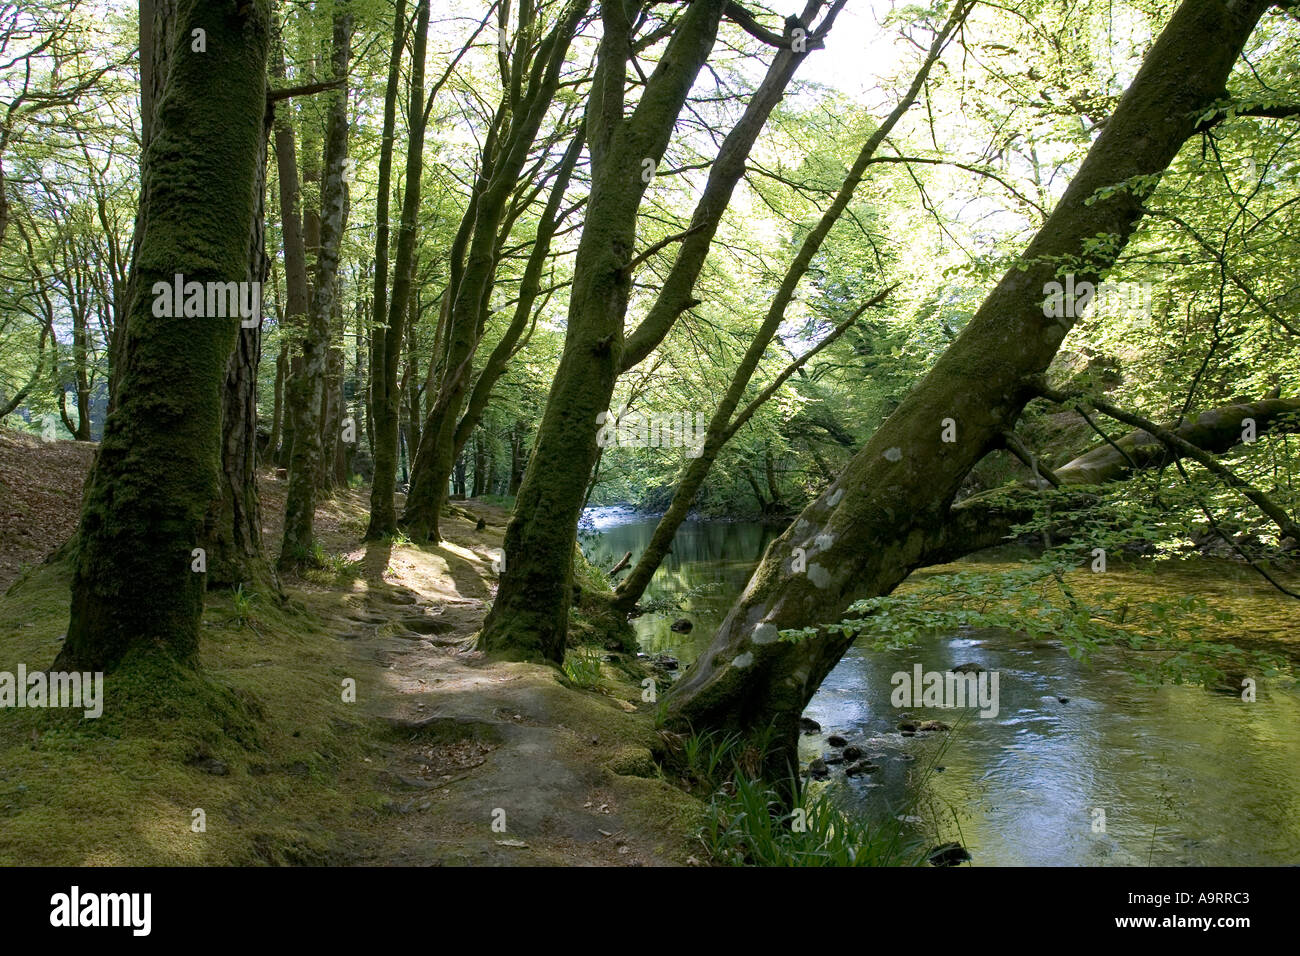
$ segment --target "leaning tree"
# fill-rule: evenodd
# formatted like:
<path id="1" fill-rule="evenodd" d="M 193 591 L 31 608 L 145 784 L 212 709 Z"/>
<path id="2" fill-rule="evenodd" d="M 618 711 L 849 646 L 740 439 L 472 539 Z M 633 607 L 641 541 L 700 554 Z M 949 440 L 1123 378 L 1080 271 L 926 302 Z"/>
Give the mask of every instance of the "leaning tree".
<path id="1" fill-rule="evenodd" d="M 914 570 L 993 543 L 953 504 L 965 477 L 982 458 L 1003 446 L 1027 403 L 1046 393 L 1059 401 L 1071 397 L 1048 390 L 1043 377 L 1074 320 L 1052 317 L 1044 307 L 1048 284 L 1068 268 L 1079 282 L 1097 282 L 1114 263 L 1143 215 L 1144 203 L 1175 156 L 1225 94 L 1227 80 L 1255 26 L 1270 4 L 1267 0 L 1184 0 L 1153 46 L 1050 217 L 979 308 L 966 328 L 842 472 L 772 544 L 707 648 L 666 698 L 668 724 L 681 728 L 725 729 L 749 736 L 775 731 L 766 769 L 772 779 L 787 779 L 795 760 L 799 717 L 809 700 L 855 639 L 838 628 L 819 630 L 815 636 L 784 640 L 781 633 L 836 619 L 854 600 L 889 594 Z M 955 427 L 955 441 L 944 441 L 944 431 Z"/>

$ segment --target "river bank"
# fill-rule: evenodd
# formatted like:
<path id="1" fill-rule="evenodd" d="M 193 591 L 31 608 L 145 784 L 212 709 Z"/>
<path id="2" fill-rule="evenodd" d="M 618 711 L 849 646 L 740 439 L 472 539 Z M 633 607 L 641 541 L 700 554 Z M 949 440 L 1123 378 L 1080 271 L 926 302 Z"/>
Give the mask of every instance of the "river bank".
<path id="1" fill-rule="evenodd" d="M 1149 615 L 1161 607 L 1177 613 L 1167 624 L 1199 653 L 1225 652 L 1221 677 L 1207 685 L 1155 683 L 1160 668 L 1175 656 L 1154 646 L 1073 648 L 1062 640 L 998 630 L 957 629 L 925 635 L 905 648 L 873 647 L 861 638 L 819 688 L 804 716 L 820 727 L 801 738 L 801 762 L 828 761 L 825 779 L 812 782 L 855 820 L 878 823 L 898 819 L 931 845 L 961 841 L 979 865 L 1273 865 L 1300 862 L 1300 827 L 1293 809 L 1300 801 L 1300 695 L 1291 680 L 1255 663 L 1257 651 L 1300 665 L 1296 605 L 1240 562 L 1204 557 L 1156 563 L 1134 555 L 1097 574 L 1084 567 L 1066 578 L 1079 599 Z M 673 658 L 684 668 L 702 651 L 776 531 L 758 523 L 686 521 L 642 602 L 649 610 L 633 621 L 642 649 Z M 985 720 L 938 708 L 894 707 L 894 676 L 919 666 L 931 673 L 969 664 L 1001 674 L 999 713 Z M 654 529 L 655 518 L 636 515 L 604 523 L 602 532 L 585 544 L 593 562 L 606 567 L 629 549 L 638 555 Z M 919 572 L 898 592 L 903 595 L 953 571 L 1012 576 L 1033 553 L 1010 549 Z M 878 769 L 847 774 L 844 745 L 855 747 Z M 951 725 L 952 732 L 906 733 L 900 726 L 934 719 Z M 1254 700 L 1241 699 L 1245 677 L 1254 680 Z M 1193 598 L 1204 606 L 1200 611 L 1178 610 Z M 971 595 L 972 607 L 995 599 Z M 693 627 L 673 630 L 681 618 Z"/>

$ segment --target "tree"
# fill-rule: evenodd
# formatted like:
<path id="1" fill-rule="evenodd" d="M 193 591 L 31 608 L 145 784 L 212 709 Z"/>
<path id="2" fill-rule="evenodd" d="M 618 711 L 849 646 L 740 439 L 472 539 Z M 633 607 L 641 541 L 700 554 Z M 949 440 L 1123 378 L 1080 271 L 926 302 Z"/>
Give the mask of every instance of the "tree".
<path id="1" fill-rule="evenodd" d="M 597 416 L 607 411 L 618 376 L 647 357 L 685 310 L 699 303 L 691 294 L 712 239 L 758 133 L 799 65 L 820 39 L 818 31 L 804 31 L 823 4 L 811 1 L 796 23 L 789 24 L 763 82 L 721 146 L 688 232 L 674 238 L 681 242 L 673 266 L 645 320 L 625 340 L 624 327 L 634 271 L 649 253 L 635 254 L 637 217 L 652 171 L 662 159 L 690 89 L 712 50 L 727 3 L 716 0 L 693 0 L 679 18 L 661 58 L 630 115 L 624 115 L 628 63 L 637 24 L 619 4 L 601 5 L 603 31 L 585 120 L 592 183 L 583 232 L 576 255 L 564 349 L 505 540 L 505 566 L 498 595 L 479 638 L 485 649 L 520 657 L 562 660 L 566 638 L 576 526 L 598 452 Z M 834 4 L 820 29 L 828 30 L 842 4 Z"/>
<path id="2" fill-rule="evenodd" d="M 611 603 L 613 612 L 624 615 L 630 613 L 667 553 L 721 449 L 790 375 L 851 326 L 866 308 L 879 303 L 885 295 L 877 295 L 780 375 L 775 383 L 737 413 L 747 387 L 764 354 L 785 319 L 787 311 L 820 248 L 848 206 L 877 150 L 916 100 L 949 39 L 962 24 L 970 10 L 970 3 L 958 3 L 933 41 L 906 94 L 863 145 L 829 207 L 805 237 L 782 279 L 761 324 L 755 333 L 707 427 L 706 439 L 700 452 L 684 470 L 669 507 L 655 528 L 652 538 L 626 579 L 620 584 Z M 770 449 L 765 455 L 769 491 L 774 505 L 780 501 Z M 754 493 L 763 502 L 760 490 Z"/>
<path id="3" fill-rule="evenodd" d="M 749 736 L 772 727 L 777 740 L 766 769 L 773 779 L 786 779 L 795 763 L 799 715 L 821 682 L 853 641 L 838 629 L 800 640 L 782 640 L 781 632 L 837 615 L 857 597 L 887 594 L 913 570 L 942 554 L 954 496 L 971 468 L 1005 439 L 1027 403 L 1042 392 L 1041 378 L 1073 321 L 1045 315 L 1046 288 L 1060 271 L 1073 270 L 1077 281 L 1097 281 L 1124 247 L 1160 177 L 1210 106 L 1222 97 L 1230 71 L 1268 4 L 1259 0 L 1184 0 L 1154 45 L 1050 217 L 953 344 L 840 475 L 769 548 L 741 598 L 733 606 L 704 654 L 667 697 L 669 721 L 675 726 L 709 730 L 726 728 Z M 941 440 L 948 426 L 956 427 L 956 441 Z"/>
<path id="4" fill-rule="evenodd" d="M 372 483 L 370 520 L 364 537 L 377 540 L 396 531 L 397 517 L 394 498 L 399 454 L 399 368 L 403 345 L 411 285 L 411 269 L 416 247 L 416 224 L 419 208 L 421 161 L 427 117 L 424 96 L 424 78 L 429 12 L 429 0 L 420 0 L 412 40 L 412 58 L 408 113 L 409 125 L 403 207 L 400 221 L 391 302 L 387 296 L 388 196 L 401 44 L 394 41 L 384 108 L 384 140 L 381 153 L 377 208 L 376 266 L 373 305 L 370 385 L 374 443 L 374 475 Z M 402 33 L 402 4 L 399 0 L 394 34 Z"/>
<path id="5" fill-rule="evenodd" d="M 222 382 L 238 331 L 240 317 L 167 318 L 153 314 L 157 287 L 170 287 L 176 273 L 198 282 L 246 281 L 254 235 L 270 34 L 270 5 L 262 0 L 237 8 L 208 0 L 154 3 L 152 65 L 158 83 L 143 163 L 139 229 L 132 273 L 129 319 L 122 346 L 119 394 L 86 488 L 73 576 L 71 615 L 66 639 L 54 666 L 65 669 L 109 670 L 133 651 L 162 653 L 189 663 L 197 654 L 205 576 L 197 549 L 208 509 L 218 490 Z M 206 39 L 206 53 L 194 49 L 199 35 Z"/>
<path id="6" fill-rule="evenodd" d="M 302 359 L 301 372 L 290 381 L 287 410 L 293 422 L 294 443 L 290 460 L 284 534 L 278 565 L 281 570 L 297 569 L 315 562 L 313 524 L 322 457 L 321 417 L 330 349 L 330 326 L 335 310 L 338 288 L 338 265 L 346 212 L 347 114 L 347 83 L 353 18 L 347 0 L 338 0 L 333 11 L 332 46 L 332 80 L 344 82 L 341 88 L 332 90 L 326 130 L 325 167 L 321 195 L 320 238 L 316 281 L 306 329 L 301 343 Z"/>

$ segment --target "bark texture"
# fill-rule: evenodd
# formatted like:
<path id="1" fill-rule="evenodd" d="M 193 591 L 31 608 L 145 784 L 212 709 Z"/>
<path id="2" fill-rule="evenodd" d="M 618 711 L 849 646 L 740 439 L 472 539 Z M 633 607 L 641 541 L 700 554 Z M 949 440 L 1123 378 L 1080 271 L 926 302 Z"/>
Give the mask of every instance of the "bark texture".
<path id="1" fill-rule="evenodd" d="M 153 283 L 170 283 L 177 272 L 195 281 L 243 281 L 247 274 L 260 177 L 271 8 L 262 0 L 239 7 L 213 0 L 160 0 L 154 4 L 152 70 L 157 83 L 148 142 L 142 161 L 142 189 L 129 321 L 122 344 L 117 401 L 87 483 L 73 577 L 68 635 L 54 665 L 59 669 L 108 670 L 134 649 L 160 651 L 186 663 L 196 659 L 206 574 L 191 570 L 207 512 L 218 491 L 223 380 L 238 332 L 239 317 L 167 318 L 153 315 Z M 191 52 L 191 30 L 207 31 L 207 53 Z"/>

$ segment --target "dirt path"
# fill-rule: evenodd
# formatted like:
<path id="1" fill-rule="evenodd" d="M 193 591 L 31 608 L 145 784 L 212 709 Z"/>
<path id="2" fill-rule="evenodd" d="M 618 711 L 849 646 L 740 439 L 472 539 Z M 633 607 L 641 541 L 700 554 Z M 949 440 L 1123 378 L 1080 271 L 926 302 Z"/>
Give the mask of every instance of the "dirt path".
<path id="1" fill-rule="evenodd" d="M 504 512 L 472 501 L 468 507 L 491 523 L 481 532 L 470 519 L 454 518 L 443 526 L 449 540 L 435 547 L 373 545 L 360 554 L 361 577 L 353 591 L 341 594 L 332 620 L 363 668 L 358 694 L 368 713 L 393 727 L 392 746 L 376 758 L 382 787 L 390 791 L 393 825 L 382 845 L 367 850 L 358 862 L 367 864 L 578 865 L 678 865 L 690 861 L 689 833 L 697 807 L 683 793 L 655 777 L 649 749 L 656 743 L 647 704 L 640 704 L 636 686 L 626 684 L 622 696 L 565 687 L 553 667 L 488 661 L 470 646 L 490 603 L 495 586 L 490 557 L 504 529 Z M 323 588 L 313 603 L 336 596 Z"/>
<path id="2" fill-rule="evenodd" d="M 464 503 L 475 518 L 450 517 L 442 528 L 449 539 L 434 548 L 378 541 L 359 546 L 368 510 L 368 488 L 341 490 L 318 505 L 315 526 L 318 540 L 336 569 L 285 582 L 287 598 L 303 613 L 288 617 L 295 632 L 311 641 L 338 641 L 331 656 L 354 662 L 358 706 L 367 719 L 366 745 L 331 771 L 332 783 L 355 795 L 356 828 L 333 829 L 331 858 L 365 864 L 432 865 L 658 865 L 687 863 L 701 850 L 691 844 L 700 824 L 700 804 L 661 779 L 650 753 L 658 744 L 649 703 L 641 703 L 639 684 L 607 665 L 600 692 L 566 686 L 555 667 L 487 661 L 471 646 L 496 590 L 491 556 L 501 543 L 507 514 L 484 501 Z M 0 431 L 0 590 L 75 532 L 81 486 L 95 446 L 70 442 L 43 443 L 26 435 Z M 261 480 L 264 545 L 272 555 L 279 549 L 286 483 L 267 470 Z M 52 620 L 66 621 L 61 588 Z M 292 676 L 294 660 L 273 659 Z"/>

